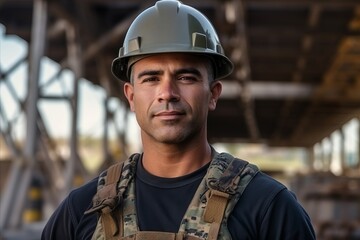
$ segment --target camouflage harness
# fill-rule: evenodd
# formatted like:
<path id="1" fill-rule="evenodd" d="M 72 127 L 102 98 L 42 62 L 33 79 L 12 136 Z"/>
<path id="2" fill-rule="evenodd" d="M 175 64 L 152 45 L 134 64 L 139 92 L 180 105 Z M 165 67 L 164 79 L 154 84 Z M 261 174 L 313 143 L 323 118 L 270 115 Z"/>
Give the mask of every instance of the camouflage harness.
<path id="1" fill-rule="evenodd" d="M 179 240 L 186 239 L 190 240 L 219 239 L 232 239 L 227 228 L 227 220 L 235 205 L 248 184 L 258 171 L 256 166 L 225 153 L 215 153 L 206 175 L 200 184 L 182 220 L 178 233 L 140 231 L 137 224 L 137 220 L 135 202 L 135 186 L 134 175 L 136 171 L 136 166 L 141 154 L 134 154 L 124 162 L 113 165 L 106 171 L 101 174 L 99 178 L 97 192 L 93 199 L 93 207 L 84 213 L 87 214 L 95 212 L 100 212 L 100 216 L 94 233 L 92 239 L 97 240 L 113 239 L 134 240 Z"/>

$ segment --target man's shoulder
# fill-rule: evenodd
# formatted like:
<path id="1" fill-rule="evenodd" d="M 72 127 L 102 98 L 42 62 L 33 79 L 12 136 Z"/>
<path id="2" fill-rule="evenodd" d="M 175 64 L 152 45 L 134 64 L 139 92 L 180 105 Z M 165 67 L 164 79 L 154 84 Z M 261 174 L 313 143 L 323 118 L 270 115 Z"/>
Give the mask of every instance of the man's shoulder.
<path id="1" fill-rule="evenodd" d="M 284 185 L 270 176 L 260 171 L 253 177 L 253 178 L 244 191 L 242 196 L 238 201 L 242 203 L 237 206 L 247 207 L 251 206 L 252 210 L 255 207 L 259 209 L 262 209 L 267 206 L 276 198 L 279 193 L 284 191 L 288 191 L 285 185 Z"/>
<path id="2" fill-rule="evenodd" d="M 258 172 L 257 174 L 249 184 L 240 198 L 234 210 L 237 215 L 246 213 L 254 219 L 262 220 L 265 215 L 270 213 L 269 208 L 276 212 L 281 212 L 292 211 L 303 212 L 303 210 L 296 198 L 296 195 L 280 182 L 262 172 Z"/>
<path id="3" fill-rule="evenodd" d="M 96 177 L 83 185 L 75 189 L 70 192 L 67 198 L 67 200 L 70 205 L 74 205 L 78 206 L 80 202 L 81 203 L 83 203 L 81 205 L 86 208 L 88 207 L 91 202 L 93 197 L 96 193 L 97 189 L 98 177 Z"/>
<path id="4" fill-rule="evenodd" d="M 251 183 L 252 187 L 258 189 L 262 189 L 266 192 L 268 193 L 271 192 L 275 193 L 281 191 L 285 189 L 287 189 L 287 187 L 282 183 L 270 176 L 261 171 L 259 171 L 256 175 Z"/>
<path id="5" fill-rule="evenodd" d="M 305 211 L 297 201 L 294 193 L 288 190 L 286 186 L 278 181 L 262 172 L 258 172 L 249 184 L 240 198 L 231 215 L 228 222 L 230 233 L 234 236 L 248 236 L 248 239 L 278 239 L 279 236 L 283 236 L 287 239 L 295 239 L 293 236 L 300 236 L 296 239 L 314 239 L 314 232 L 312 228 L 310 219 Z"/>

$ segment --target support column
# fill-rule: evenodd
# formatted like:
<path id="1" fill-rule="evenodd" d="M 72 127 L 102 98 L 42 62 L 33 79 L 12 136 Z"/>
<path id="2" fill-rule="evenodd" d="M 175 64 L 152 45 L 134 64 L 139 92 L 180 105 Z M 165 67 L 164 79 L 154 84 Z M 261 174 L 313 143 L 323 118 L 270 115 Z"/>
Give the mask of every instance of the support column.
<path id="1" fill-rule="evenodd" d="M 314 146 L 310 147 L 309 147 L 306 149 L 307 157 L 306 161 L 307 169 L 309 172 L 313 172 L 314 170 L 315 155 L 314 150 Z"/>
<path id="2" fill-rule="evenodd" d="M 334 147 L 332 146 L 334 146 L 333 142 L 329 136 L 328 139 L 329 146 L 326 162 L 326 169 L 327 171 L 331 171 L 331 166 L 333 159 L 334 149 L 333 151 Z"/>
<path id="3" fill-rule="evenodd" d="M 105 97 L 103 103 L 104 111 L 103 134 L 102 144 L 103 156 L 103 162 L 99 170 L 101 171 L 107 169 L 112 163 L 113 165 L 113 157 L 111 153 L 110 154 L 109 141 L 109 128 L 110 120 L 113 119 L 113 114 L 114 114 L 109 108 L 109 104 L 111 96 L 111 89 L 110 82 L 107 71 L 108 67 L 105 63 L 107 61 L 104 59 L 99 59 L 98 63 L 97 64 L 98 68 L 98 72 L 100 81 L 100 85 L 102 86 L 105 91 Z"/>
<path id="4" fill-rule="evenodd" d="M 341 128 L 339 129 L 340 141 L 340 158 L 341 174 L 344 175 L 346 174 L 347 167 L 346 166 L 346 159 L 345 142 L 345 136 L 343 128 Z"/>
<path id="5" fill-rule="evenodd" d="M 28 94 L 26 104 L 26 115 L 27 121 L 26 132 L 26 136 L 23 154 L 23 158 L 18 161 L 14 161 L 9 178 L 9 182 L 1 203 L 0 225 L 0 229 L 11 227 L 15 228 L 20 226 L 22 222 L 22 215 L 24 208 L 26 196 L 28 189 L 34 173 L 34 167 L 36 163 L 36 154 L 38 141 L 37 114 L 38 113 L 37 108 L 39 81 L 39 75 L 41 59 L 44 54 L 46 37 L 47 15 L 47 4 L 46 0 L 34 0 L 33 17 L 29 64 Z"/>
<path id="6" fill-rule="evenodd" d="M 111 155 L 109 151 L 109 131 L 110 117 L 111 113 L 109 109 L 109 99 L 110 99 L 107 91 L 106 90 L 106 95 L 104 101 L 104 115 L 105 113 L 104 120 L 103 139 L 102 143 L 103 149 L 103 161 L 102 168 L 106 169 L 106 168 L 112 164 L 112 159 Z"/>
<path id="7" fill-rule="evenodd" d="M 360 121 L 360 117 L 357 118 L 358 124 L 358 133 L 357 131 L 358 136 L 357 141 L 358 139 L 357 154 L 357 166 L 354 167 L 357 168 L 359 171 L 357 172 L 360 172 Z"/>
<path id="8" fill-rule="evenodd" d="M 319 162 L 321 163 L 321 167 L 320 171 L 324 171 L 325 167 L 325 163 L 326 155 L 324 147 L 324 144 L 322 140 L 320 143 L 320 147 Z"/>
<path id="9" fill-rule="evenodd" d="M 321 171 L 321 169 L 323 166 L 323 161 L 322 163 L 323 157 L 323 149 L 322 144 L 323 143 L 319 142 L 318 143 L 314 145 L 314 167 L 315 171 Z"/>
<path id="10" fill-rule="evenodd" d="M 67 163 L 65 177 L 66 175 L 66 185 L 64 194 L 68 194 L 66 193 L 73 188 L 76 170 L 79 170 L 85 174 L 85 171 L 79 157 L 78 152 L 78 131 L 77 127 L 78 123 L 78 105 L 79 85 L 79 81 L 82 76 L 82 69 L 81 50 L 79 42 L 79 36 L 76 27 L 69 24 L 66 33 L 67 38 L 68 54 L 68 59 L 69 65 L 74 74 L 73 90 L 73 94 L 71 98 L 71 125 L 70 148 L 70 158 Z"/>
<path id="11" fill-rule="evenodd" d="M 328 138 L 324 138 L 326 139 L 323 139 L 321 144 L 322 150 L 322 170 L 326 172 L 331 170 L 330 169 L 330 168 L 332 156 L 332 146 L 331 148 L 332 143 L 330 139 Z"/>

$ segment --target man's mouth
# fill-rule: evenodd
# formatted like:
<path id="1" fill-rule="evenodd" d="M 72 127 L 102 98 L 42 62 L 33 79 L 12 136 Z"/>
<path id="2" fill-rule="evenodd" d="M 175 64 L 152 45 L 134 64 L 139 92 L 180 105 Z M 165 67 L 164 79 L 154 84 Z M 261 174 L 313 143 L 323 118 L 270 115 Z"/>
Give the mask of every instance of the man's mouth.
<path id="1" fill-rule="evenodd" d="M 172 111 L 161 111 L 154 114 L 154 117 L 164 120 L 174 120 L 179 118 L 183 116 L 184 114 L 185 116 L 184 112 L 171 110 Z"/>

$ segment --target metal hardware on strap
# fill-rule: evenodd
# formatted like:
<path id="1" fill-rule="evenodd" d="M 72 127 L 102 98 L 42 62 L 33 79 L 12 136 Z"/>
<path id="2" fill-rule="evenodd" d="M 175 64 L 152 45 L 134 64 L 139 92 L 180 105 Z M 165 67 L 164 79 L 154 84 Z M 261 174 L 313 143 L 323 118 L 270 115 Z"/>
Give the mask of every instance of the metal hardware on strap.
<path id="1" fill-rule="evenodd" d="M 208 190 L 210 191 L 208 200 L 204 214 L 204 221 L 211 223 L 215 222 L 220 223 L 221 223 L 225 209 L 227 205 L 228 200 L 230 196 L 229 194 L 215 190 Z"/>
<path id="2" fill-rule="evenodd" d="M 227 204 L 228 200 L 230 197 L 230 195 L 226 193 L 216 190 L 211 189 L 209 195 L 208 201 L 204 212 L 204 221 L 211 223 L 211 224 L 208 237 L 209 240 L 216 240 L 220 229 L 223 217 Z"/>

